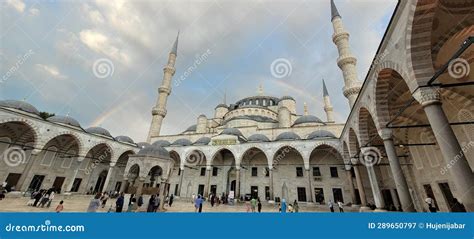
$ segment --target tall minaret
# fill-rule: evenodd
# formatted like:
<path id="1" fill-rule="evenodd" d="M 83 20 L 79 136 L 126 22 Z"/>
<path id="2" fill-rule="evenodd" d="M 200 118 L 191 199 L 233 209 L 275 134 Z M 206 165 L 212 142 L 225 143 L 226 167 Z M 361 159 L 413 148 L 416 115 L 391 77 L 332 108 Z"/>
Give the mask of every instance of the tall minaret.
<path id="1" fill-rule="evenodd" d="M 331 0 L 331 20 L 333 25 L 334 33 L 332 37 L 333 41 L 338 48 L 339 56 L 337 60 L 337 64 L 342 71 L 345 85 L 343 89 L 343 93 L 345 97 L 349 100 L 350 108 L 352 108 L 356 100 L 358 94 L 361 88 L 361 84 L 358 79 L 356 68 L 357 59 L 353 56 L 350 50 L 349 41 L 349 33 L 345 31 L 342 21 L 341 17 L 335 5 L 333 0 Z"/>
<path id="2" fill-rule="evenodd" d="M 333 123 L 335 122 L 333 114 L 333 108 L 331 104 L 327 88 L 326 87 L 324 79 L 322 80 L 323 86 L 323 91 L 324 109 L 325 113 L 326 111 L 327 121 L 329 123 Z"/>
<path id="3" fill-rule="evenodd" d="M 155 107 L 153 107 L 152 112 L 152 121 L 150 127 L 149 134 L 148 132 L 147 142 L 151 144 L 151 139 L 160 135 L 161 128 L 163 119 L 166 115 L 167 111 L 166 109 L 167 99 L 171 91 L 171 81 L 173 76 L 175 72 L 175 63 L 177 56 L 177 49 L 178 45 L 179 31 L 170 53 L 169 54 L 168 61 L 167 65 L 163 69 L 164 73 L 162 83 L 158 90 L 159 94 Z"/>

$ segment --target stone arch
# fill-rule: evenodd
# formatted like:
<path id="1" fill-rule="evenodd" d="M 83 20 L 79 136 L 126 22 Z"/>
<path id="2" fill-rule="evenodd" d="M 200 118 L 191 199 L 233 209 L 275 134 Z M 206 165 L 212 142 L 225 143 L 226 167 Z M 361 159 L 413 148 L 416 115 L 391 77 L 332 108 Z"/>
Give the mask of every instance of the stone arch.
<path id="1" fill-rule="evenodd" d="M 294 152 L 300 156 L 302 160 L 303 165 L 307 166 L 306 165 L 306 164 L 303 153 L 300 152 L 297 148 L 298 147 L 293 146 L 290 144 L 282 144 L 284 145 L 279 145 L 278 147 L 275 151 L 272 158 L 273 160 L 273 167 L 274 167 L 279 164 L 281 160 L 283 160 L 286 156 L 288 154 L 291 152 Z"/>
<path id="2" fill-rule="evenodd" d="M 207 165 L 207 166 L 211 165 L 211 161 L 204 152 L 204 151 L 200 149 L 197 147 L 192 147 L 187 149 L 186 149 L 184 153 L 184 158 L 181 158 L 181 164 L 184 166 L 188 165 L 189 166 Z"/>
<path id="3" fill-rule="evenodd" d="M 359 153 L 360 147 L 359 137 L 358 137 L 353 128 L 350 128 L 349 131 L 349 148 L 350 156 L 351 158 L 356 156 Z"/>
<path id="4" fill-rule="evenodd" d="M 258 153 L 262 153 L 265 157 L 267 163 L 267 167 L 269 167 L 269 165 L 271 165 L 269 161 L 270 160 L 264 150 L 256 146 L 252 146 L 245 150 L 242 154 L 240 162 L 243 163 L 247 155 L 251 157 L 257 155 Z M 259 152 L 256 152 L 257 151 Z"/>
<path id="5" fill-rule="evenodd" d="M 359 129 L 360 143 L 363 145 L 369 143 L 373 132 L 370 131 L 370 118 L 375 124 L 375 121 L 370 112 L 367 108 L 363 107 L 362 107 L 360 108 L 359 109 L 358 120 L 359 126 L 358 124 Z"/>
<path id="6" fill-rule="evenodd" d="M 53 134 L 43 139 L 42 141 L 38 146 L 39 149 L 42 150 L 53 140 L 58 137 L 65 136 L 69 136 L 73 138 L 74 140 L 78 145 L 78 151 L 77 153 L 79 157 L 84 157 L 86 152 L 85 151 L 85 147 L 83 139 L 76 133 L 72 131 L 67 130 L 65 131 L 61 131 Z"/>
<path id="7" fill-rule="evenodd" d="M 108 148 L 108 151 L 110 155 L 110 159 L 114 159 L 115 157 L 114 147 L 109 143 L 105 141 L 97 141 L 99 142 L 95 142 L 88 147 L 84 152 L 86 152 L 86 155 L 85 153 L 84 157 L 88 157 L 87 156 L 91 150 L 95 148 L 95 147 L 103 144 L 104 145 Z"/>
<path id="8" fill-rule="evenodd" d="M 211 157 L 208 160 L 209 163 L 208 166 L 212 165 L 214 159 L 217 154 L 224 150 L 227 150 L 231 152 L 234 158 L 234 161 L 235 165 L 236 165 L 241 162 L 238 162 L 237 155 L 235 151 L 228 147 L 220 147 L 216 149 L 211 153 Z"/>
<path id="9" fill-rule="evenodd" d="M 38 126 L 33 122 L 25 118 L 21 117 L 16 117 L 12 118 L 0 119 L 0 125 L 16 122 L 21 123 L 28 127 L 29 127 L 33 137 L 33 142 L 34 142 L 33 147 L 33 151 L 34 153 L 38 153 L 42 150 L 37 149 L 39 148 L 38 146 L 39 142 L 41 139 L 41 137 L 39 136 L 41 133 Z"/>

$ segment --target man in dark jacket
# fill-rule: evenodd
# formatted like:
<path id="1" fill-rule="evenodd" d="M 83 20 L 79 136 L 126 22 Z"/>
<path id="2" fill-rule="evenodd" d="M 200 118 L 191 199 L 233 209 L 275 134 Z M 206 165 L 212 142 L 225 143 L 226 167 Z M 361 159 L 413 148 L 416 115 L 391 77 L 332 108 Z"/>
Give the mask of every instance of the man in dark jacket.
<path id="1" fill-rule="evenodd" d="M 119 194 L 121 195 L 117 198 L 116 203 L 116 212 L 122 212 L 123 207 L 124 203 L 124 196 L 123 192 Z"/>

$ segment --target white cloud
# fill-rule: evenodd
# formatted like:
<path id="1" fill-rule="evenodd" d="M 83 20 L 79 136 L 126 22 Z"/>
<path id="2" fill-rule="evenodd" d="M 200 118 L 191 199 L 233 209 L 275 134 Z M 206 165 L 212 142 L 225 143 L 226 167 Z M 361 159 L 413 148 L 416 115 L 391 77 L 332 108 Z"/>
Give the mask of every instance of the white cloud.
<path id="1" fill-rule="evenodd" d="M 107 36 L 102 33 L 95 30 L 87 29 L 81 31 L 79 35 L 80 35 L 80 40 L 87 46 L 92 50 L 98 53 L 103 54 L 115 60 L 127 65 L 130 61 L 130 57 L 122 50 L 118 46 L 114 45 L 115 43 Z"/>
<path id="2" fill-rule="evenodd" d="M 10 6 L 12 7 L 17 11 L 21 13 L 23 13 L 25 8 L 25 3 L 21 0 L 7 0 L 6 3 Z"/>
<path id="3" fill-rule="evenodd" d="M 54 78 L 57 79 L 65 79 L 68 77 L 64 75 L 62 75 L 57 66 L 52 65 L 36 64 L 37 69 L 48 74 Z"/>
<path id="4" fill-rule="evenodd" d="M 30 16 L 38 16 L 40 12 L 41 11 L 37 8 L 33 8 L 35 7 L 29 9 Z"/>

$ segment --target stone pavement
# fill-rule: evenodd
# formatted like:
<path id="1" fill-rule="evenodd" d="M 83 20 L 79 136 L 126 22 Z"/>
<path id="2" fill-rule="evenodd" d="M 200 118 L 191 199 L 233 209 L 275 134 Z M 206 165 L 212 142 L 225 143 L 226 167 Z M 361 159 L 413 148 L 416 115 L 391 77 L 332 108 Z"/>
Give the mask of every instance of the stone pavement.
<path id="1" fill-rule="evenodd" d="M 94 197 L 91 195 L 78 195 L 66 197 L 58 194 L 53 201 L 50 208 L 40 208 L 26 205 L 30 198 L 25 197 L 15 198 L 6 198 L 0 201 L 0 212 L 53 212 L 60 201 L 64 199 L 64 212 L 85 212 L 89 204 L 89 201 Z M 245 203 L 239 203 L 235 205 L 222 205 L 211 207 L 210 202 L 205 202 L 203 206 L 203 212 L 247 212 Z M 167 204 L 165 207 L 166 212 L 194 212 L 194 206 L 191 202 L 191 199 L 176 199 L 170 208 Z M 300 212 L 329 212 L 327 205 L 312 205 L 308 206 L 304 203 L 299 203 Z M 275 205 L 267 203 L 263 203 L 262 208 L 262 212 L 278 212 L 278 208 Z M 109 199 L 105 208 L 100 208 L 98 212 L 106 212 L 110 207 L 114 208 L 115 203 L 115 199 Z M 344 208 L 346 212 L 355 212 L 359 209 L 347 206 Z M 146 211 L 146 206 L 149 200 L 146 198 L 144 207 L 142 206 L 141 211 Z M 128 200 L 129 194 L 124 197 Z M 123 210 L 127 210 L 125 206 Z M 338 212 L 337 208 L 334 209 Z"/>

